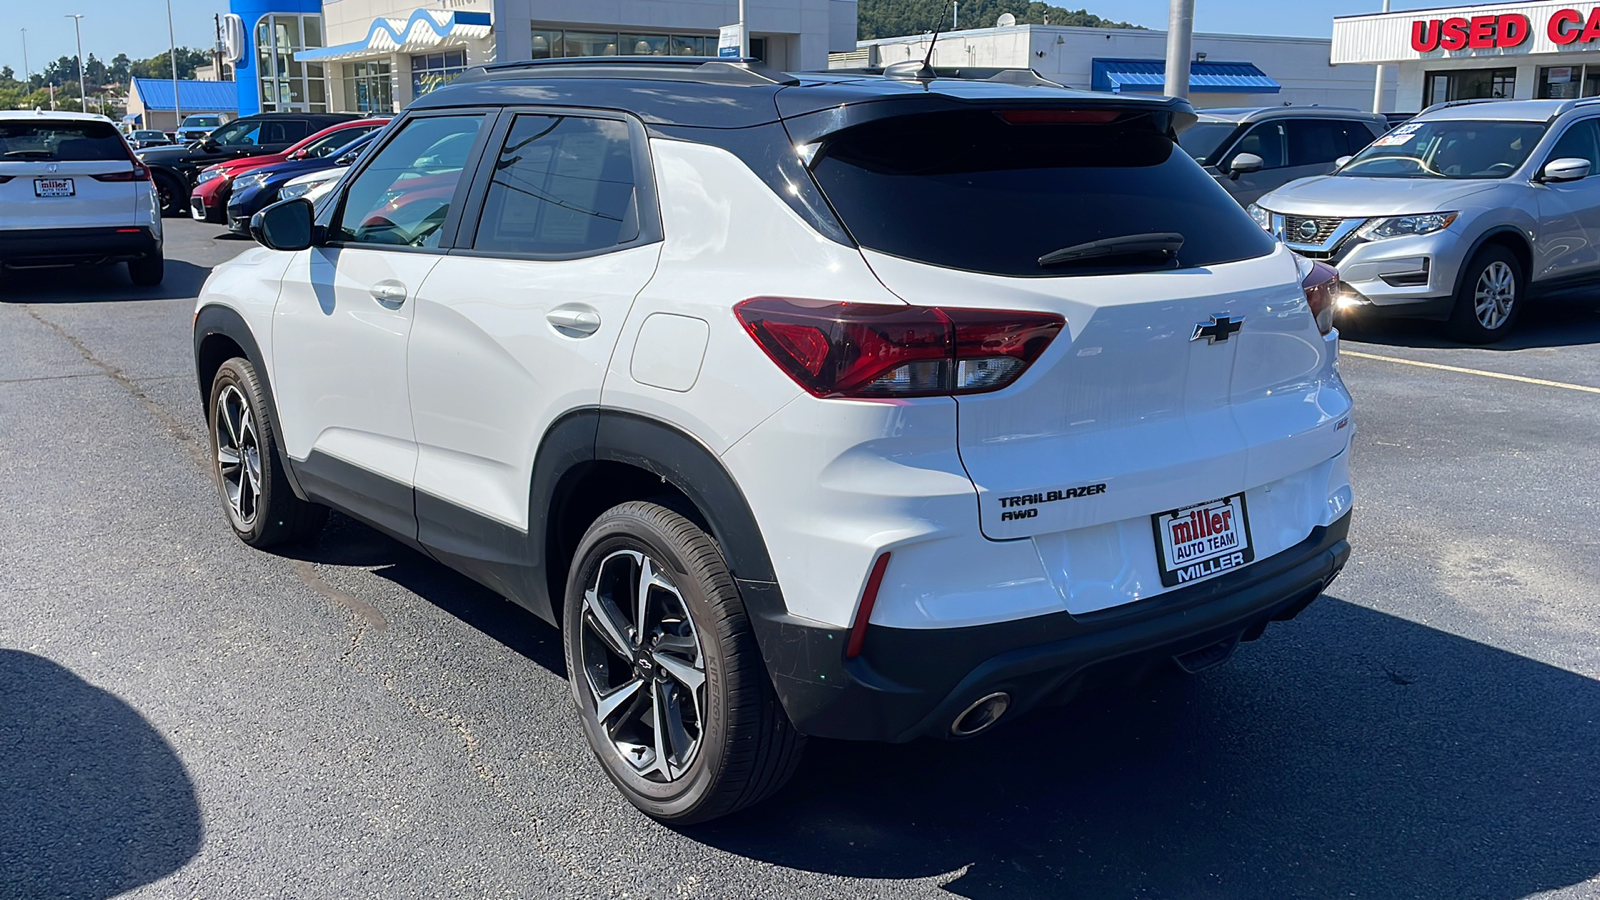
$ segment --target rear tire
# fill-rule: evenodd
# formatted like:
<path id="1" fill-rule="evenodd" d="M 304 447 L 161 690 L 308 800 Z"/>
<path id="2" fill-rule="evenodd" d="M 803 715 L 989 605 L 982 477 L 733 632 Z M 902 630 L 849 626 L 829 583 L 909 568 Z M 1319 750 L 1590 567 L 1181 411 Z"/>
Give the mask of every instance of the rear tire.
<path id="1" fill-rule="evenodd" d="M 587 741 L 606 774 L 632 804 L 651 817 L 677 825 L 708 821 L 759 802 L 788 782 L 801 756 L 805 738 L 793 729 L 773 689 L 736 586 L 717 544 L 686 517 L 654 503 L 629 502 L 610 509 L 592 524 L 580 542 L 566 585 L 564 612 L 564 639 L 569 680 Z"/>
<path id="2" fill-rule="evenodd" d="M 1512 329 L 1525 303 L 1526 283 L 1520 262 L 1509 248 L 1499 245 L 1489 245 L 1478 251 L 1463 270 L 1457 289 L 1455 303 L 1446 330 L 1450 337 L 1463 343 L 1486 344 L 1503 339 Z"/>
<path id="3" fill-rule="evenodd" d="M 159 250 L 143 258 L 127 261 L 128 274 L 134 284 L 142 286 L 155 286 L 161 284 L 164 278 L 164 255 L 162 251 Z"/>
<path id="4" fill-rule="evenodd" d="M 229 524 L 243 542 L 259 549 L 310 539 L 322 529 L 328 514 L 328 508 L 297 498 L 289 484 L 277 449 L 274 428 L 266 412 L 268 399 L 251 364 L 241 357 L 227 360 L 215 374 L 207 405 L 213 473 Z"/>

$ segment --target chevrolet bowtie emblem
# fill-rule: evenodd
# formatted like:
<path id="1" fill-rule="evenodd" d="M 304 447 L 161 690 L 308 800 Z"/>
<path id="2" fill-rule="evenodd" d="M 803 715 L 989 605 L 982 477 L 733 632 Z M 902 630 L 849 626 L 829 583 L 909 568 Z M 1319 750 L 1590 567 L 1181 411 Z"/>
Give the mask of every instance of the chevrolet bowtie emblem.
<path id="1" fill-rule="evenodd" d="M 1243 318 L 1235 319 L 1226 315 L 1213 315 L 1209 323 L 1196 323 L 1191 339 L 1193 341 L 1206 338 L 1208 343 L 1225 342 L 1242 328 Z"/>

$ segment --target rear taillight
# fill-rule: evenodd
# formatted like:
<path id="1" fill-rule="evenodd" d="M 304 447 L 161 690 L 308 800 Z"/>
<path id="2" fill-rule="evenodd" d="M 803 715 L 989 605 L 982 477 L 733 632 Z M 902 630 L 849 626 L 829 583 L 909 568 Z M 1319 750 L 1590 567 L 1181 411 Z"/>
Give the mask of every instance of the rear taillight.
<path id="1" fill-rule="evenodd" d="M 1319 261 L 1312 261 L 1310 270 L 1303 276 L 1301 284 L 1319 331 L 1326 336 L 1333 329 L 1333 313 L 1335 297 L 1339 286 L 1338 272 L 1334 267 Z"/>
<path id="2" fill-rule="evenodd" d="M 151 180 L 148 168 L 137 164 L 130 171 L 99 174 L 91 175 L 94 179 L 104 182 L 138 182 Z"/>
<path id="3" fill-rule="evenodd" d="M 796 382 L 814 396 L 870 399 L 968 394 L 999 390 L 1016 380 L 1045 349 L 1066 324 L 1061 315 L 1045 313 L 938 307 L 899 306 L 762 297 L 737 303 L 735 313 L 757 344 Z"/>

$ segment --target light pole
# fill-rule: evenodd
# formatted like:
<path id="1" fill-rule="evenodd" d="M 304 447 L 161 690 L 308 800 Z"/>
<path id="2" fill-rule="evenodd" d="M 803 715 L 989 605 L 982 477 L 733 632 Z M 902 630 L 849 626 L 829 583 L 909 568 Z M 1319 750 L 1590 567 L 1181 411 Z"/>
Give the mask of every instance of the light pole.
<path id="1" fill-rule="evenodd" d="M 176 133 L 182 122 L 181 105 L 179 96 L 178 73 L 176 58 L 175 35 L 172 16 L 171 0 L 167 0 L 167 13 L 169 25 L 169 59 L 171 63 L 172 83 L 174 95 L 174 109 L 175 119 L 174 132 L 176 140 Z"/>
<path id="2" fill-rule="evenodd" d="M 80 88 L 80 103 L 81 111 L 87 113 L 87 97 L 85 85 L 85 67 L 81 44 L 81 19 L 84 14 L 65 14 L 64 17 L 75 18 L 75 31 L 77 36 L 78 64 Z"/>
<path id="3" fill-rule="evenodd" d="M 22 38 L 22 46 L 24 58 L 25 76 L 25 82 L 31 83 L 31 69 L 28 62 L 27 46 L 26 41 L 27 28 L 21 28 Z"/>
<path id="4" fill-rule="evenodd" d="M 1165 94 L 1187 99 L 1189 95 L 1189 79 L 1194 7 L 1194 0 L 1170 0 L 1165 69 Z"/>
<path id="5" fill-rule="evenodd" d="M 1375 66 L 1375 80 L 1373 106 L 1373 113 L 1382 113 L 1384 94 L 1385 68 L 1382 64 Z M 1391 4 L 1390 0 L 1383 0 L 1383 13 L 1389 13 Z"/>

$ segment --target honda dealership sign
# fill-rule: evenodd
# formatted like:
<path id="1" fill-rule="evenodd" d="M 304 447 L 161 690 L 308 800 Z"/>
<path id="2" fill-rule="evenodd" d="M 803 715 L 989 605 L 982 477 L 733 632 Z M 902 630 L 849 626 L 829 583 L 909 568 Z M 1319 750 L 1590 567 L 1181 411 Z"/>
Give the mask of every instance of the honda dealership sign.
<path id="1" fill-rule="evenodd" d="M 1577 6 L 1564 2 L 1532 4 L 1513 4 L 1410 11 L 1334 19 L 1331 63 L 1371 63 L 1448 58 L 1499 57 L 1600 48 L 1600 6 Z"/>

